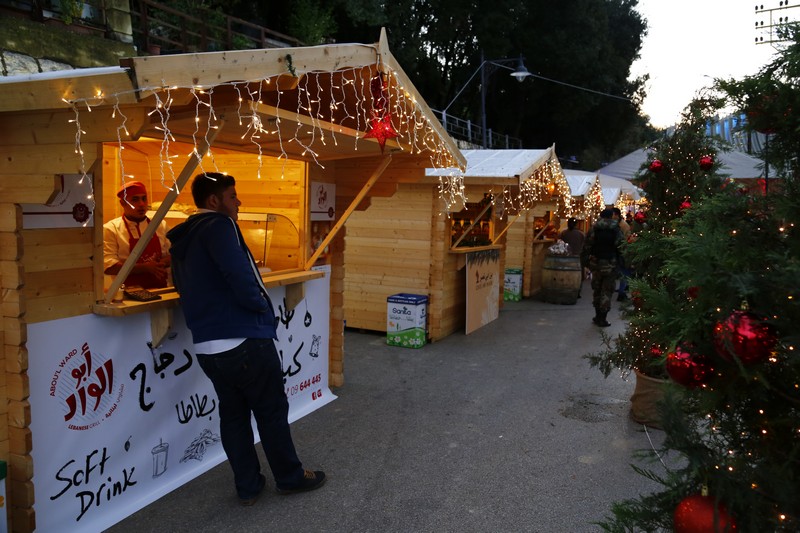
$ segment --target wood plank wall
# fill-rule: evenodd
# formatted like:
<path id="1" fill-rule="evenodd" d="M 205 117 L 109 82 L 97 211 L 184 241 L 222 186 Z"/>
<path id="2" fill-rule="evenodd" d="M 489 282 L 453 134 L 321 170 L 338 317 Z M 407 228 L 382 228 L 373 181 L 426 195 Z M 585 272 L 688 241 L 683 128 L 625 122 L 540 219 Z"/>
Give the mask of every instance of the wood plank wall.
<path id="1" fill-rule="evenodd" d="M 395 195 L 389 198 L 372 198 L 369 209 L 354 212 L 348 220 L 346 226 L 344 262 L 346 271 L 344 287 L 344 317 L 349 327 L 386 332 L 386 320 L 387 298 L 396 293 L 429 294 L 429 277 L 431 262 L 431 225 L 433 188 L 429 185 L 400 184 Z"/>
<path id="2" fill-rule="evenodd" d="M 89 313 L 95 298 L 92 285 L 93 233 L 92 228 L 69 228 L 54 230 L 22 230 L 22 203 L 45 203 L 53 196 L 56 174 L 80 173 L 80 162 L 73 143 L 74 133 L 67 130 L 68 121 L 64 115 L 60 135 L 51 132 L 38 137 L 17 129 L 17 137 L 7 139 L 0 147 L 0 258 L 0 293 L 2 297 L 2 323 L 0 335 L 4 365 L 0 374 L 0 458 L 8 463 L 7 495 L 10 530 L 22 532 L 33 531 L 35 527 L 32 450 L 33 442 L 30 426 L 31 417 L 29 400 L 30 388 L 28 377 L 27 324 Z M 86 164 L 90 166 L 96 159 L 98 147 L 93 142 L 82 145 Z"/>
<path id="3" fill-rule="evenodd" d="M 532 229 L 532 216 L 529 210 L 522 213 L 516 221 L 511 226 L 506 233 L 506 240 L 507 244 L 506 255 L 506 262 L 507 268 L 514 268 L 523 269 L 525 264 L 526 247 L 525 240 L 529 225 Z M 513 221 L 514 216 L 510 217 Z"/>
<path id="4" fill-rule="evenodd" d="M 41 136 L 33 133 L 32 125 L 41 122 L 35 117 L 24 117 L 17 128 L 4 128 L 3 141 L 0 145 L 0 259 L 0 285 L 3 315 L 0 336 L 3 346 L 4 367 L 0 375 L 0 458 L 8 463 L 7 495 L 10 530 L 23 532 L 35 530 L 32 447 L 30 403 L 30 387 L 28 379 L 27 324 L 89 313 L 94 302 L 92 263 L 94 253 L 92 228 L 69 228 L 54 230 L 22 229 L 22 203 L 46 203 L 55 192 L 56 174 L 80 174 L 81 164 L 74 145 L 74 130 L 68 121 L 68 114 L 48 113 Z M 91 168 L 98 155 L 98 144 L 88 141 L 82 144 L 84 162 L 91 171 L 99 172 L 99 168 Z"/>
<path id="5" fill-rule="evenodd" d="M 428 184 L 401 184 L 392 198 L 373 198 L 369 207 L 365 211 L 356 213 L 348 220 L 345 253 L 345 317 L 348 327 L 386 332 L 386 300 L 390 295 L 403 292 L 428 295 L 428 337 L 433 342 L 465 328 L 466 306 L 466 284 L 465 255 L 450 253 L 450 220 L 445 212 L 435 186 Z M 479 201 L 486 191 L 484 186 L 467 186 L 466 191 L 469 201 Z M 502 276 L 506 257 L 501 249 L 500 270 Z M 499 222 L 495 231 L 502 231 L 505 222 Z M 502 306 L 502 285 L 499 297 Z"/>
<path id="6" fill-rule="evenodd" d="M 452 322 L 459 316 L 464 316 L 465 306 L 465 300 L 460 303 L 453 298 L 458 298 L 458 294 L 453 294 L 445 289 L 452 286 L 451 277 L 455 275 L 457 283 L 459 275 L 459 256 L 450 253 L 450 220 L 441 207 L 441 201 L 433 191 L 430 196 L 433 217 L 430 231 L 431 239 L 431 251 L 429 280 L 430 290 L 428 308 L 428 336 L 433 341 L 443 338 L 454 330 L 457 325 Z M 465 269 L 461 269 L 461 276 L 465 284 Z M 456 309 L 452 309 L 452 305 L 456 305 Z"/>

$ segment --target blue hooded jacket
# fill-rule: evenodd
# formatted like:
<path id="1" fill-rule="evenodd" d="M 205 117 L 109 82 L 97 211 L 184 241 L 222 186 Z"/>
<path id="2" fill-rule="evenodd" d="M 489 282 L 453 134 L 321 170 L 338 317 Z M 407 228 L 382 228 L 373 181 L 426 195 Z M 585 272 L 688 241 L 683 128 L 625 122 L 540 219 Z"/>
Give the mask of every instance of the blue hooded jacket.
<path id="1" fill-rule="evenodd" d="M 194 343 L 233 338 L 276 338 L 277 319 L 271 302 L 254 270 L 252 261 L 241 232 L 235 221 L 226 215 L 214 212 L 203 212 L 192 216 L 168 232 L 167 236 L 172 244 L 171 249 L 173 280 L 180 297 L 180 301 L 187 325 L 192 332 Z"/>

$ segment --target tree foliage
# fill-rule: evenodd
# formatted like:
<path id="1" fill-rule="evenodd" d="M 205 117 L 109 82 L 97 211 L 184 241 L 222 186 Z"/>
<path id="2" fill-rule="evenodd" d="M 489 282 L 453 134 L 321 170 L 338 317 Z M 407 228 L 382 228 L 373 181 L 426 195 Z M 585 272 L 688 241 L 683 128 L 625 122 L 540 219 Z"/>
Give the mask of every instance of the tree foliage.
<path id="1" fill-rule="evenodd" d="M 799 97 L 800 32 L 792 30 L 792 44 L 755 76 L 719 83 L 722 93 L 692 102 L 674 134 L 655 144 L 653 157 L 663 165 L 643 168 L 639 173 L 650 204 L 645 226 L 636 228 L 639 238 L 626 249 L 626 258 L 636 269 L 637 279 L 630 283 L 636 305 L 629 313 L 629 327 L 606 351 L 589 357 L 607 374 L 614 366 L 631 369 L 650 357 L 650 372 L 659 367 L 674 381 L 660 411 L 666 439 L 652 457 L 672 459 L 639 472 L 661 483 L 661 491 L 617 503 L 602 526 L 608 531 L 652 531 L 673 529 L 673 516 L 680 501 L 704 491 L 732 517 L 739 532 L 787 532 L 800 530 L 800 393 L 800 358 L 797 354 L 800 316 L 800 201 L 796 165 L 800 134 L 795 118 L 780 112 L 769 120 L 772 132 L 770 159 L 782 171 L 780 184 L 767 194 L 759 187 L 747 188 L 718 174 L 718 163 L 703 169 L 698 159 L 707 154 L 716 162 L 718 146 L 703 133 L 704 125 L 729 98 L 751 119 L 755 101 L 761 113 L 765 96 L 795 103 Z M 679 347 L 684 353 L 682 363 L 703 371 L 688 380 L 673 371 Z M 740 328 L 735 321 L 745 311 L 755 327 Z M 730 343 L 733 329 L 750 341 L 737 345 Z M 762 123 L 753 119 L 747 127 L 761 129 Z"/>
<path id="2" fill-rule="evenodd" d="M 390 3 L 373 0 L 304 0 L 300 3 L 242 2 L 241 12 L 257 17 L 267 27 L 290 34 L 310 44 L 321 42 L 376 42 L 382 27 L 386 28 L 392 51 L 430 107 L 442 110 L 452 102 L 448 114 L 480 123 L 480 76 L 467 82 L 480 66 L 481 51 L 487 60 L 523 57 L 529 70 L 536 75 L 596 91 L 592 93 L 533 77 L 519 84 L 503 69 L 488 68 L 486 115 L 489 129 L 522 139 L 526 148 L 541 148 L 555 143 L 560 156 L 575 156 L 584 168 L 592 170 L 647 143 L 654 135 L 640 111 L 646 77 L 629 81 L 631 64 L 638 57 L 647 24 L 635 9 L 639 0 L 576 0 L 564 3 L 541 0 L 396 0 Z M 596 93 L 605 93 L 630 99 L 626 101 Z"/>

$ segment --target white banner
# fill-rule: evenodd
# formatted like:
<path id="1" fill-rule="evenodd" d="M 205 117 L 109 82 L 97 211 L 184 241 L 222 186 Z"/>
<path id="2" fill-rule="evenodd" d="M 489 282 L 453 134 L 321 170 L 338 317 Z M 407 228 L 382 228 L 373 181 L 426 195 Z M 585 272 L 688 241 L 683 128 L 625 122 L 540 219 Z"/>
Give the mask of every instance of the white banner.
<path id="1" fill-rule="evenodd" d="M 28 326 L 28 340 L 31 418 L 37 530 L 46 531 L 101 531 L 227 459 L 220 443 L 217 400 L 212 386 L 197 363 L 191 337 L 179 308 L 174 308 L 174 326 L 161 346 L 150 348 L 151 332 L 149 312 L 120 318 L 85 315 Z M 322 267 L 328 272 L 323 278 L 306 282 L 305 297 L 292 311 L 286 311 L 284 287 L 268 290 L 280 319 L 276 347 L 283 361 L 285 385 L 290 404 L 289 421 L 294 421 L 336 399 L 328 387 L 329 296 L 329 267 Z M 219 489 L 234 491 L 234 486 Z M 269 475 L 267 464 L 261 468 Z"/>
<path id="2" fill-rule="evenodd" d="M 499 261 L 499 253 L 496 249 L 467 253 L 466 296 L 466 324 L 465 333 L 469 334 L 499 317 L 500 280 Z"/>

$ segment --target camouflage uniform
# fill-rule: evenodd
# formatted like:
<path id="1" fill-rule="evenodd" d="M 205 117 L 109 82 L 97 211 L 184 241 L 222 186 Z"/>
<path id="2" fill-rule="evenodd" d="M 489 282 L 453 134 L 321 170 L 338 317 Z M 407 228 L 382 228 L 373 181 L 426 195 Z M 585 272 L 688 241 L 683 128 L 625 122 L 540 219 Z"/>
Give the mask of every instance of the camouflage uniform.
<path id="1" fill-rule="evenodd" d="M 600 217 L 588 233 L 582 256 L 592 273 L 593 305 L 597 314 L 593 320 L 599 326 L 607 326 L 606 316 L 610 309 L 611 297 L 614 291 L 618 272 L 619 249 L 623 241 L 623 236 L 617 221 L 610 218 Z"/>
<path id="2" fill-rule="evenodd" d="M 592 273 L 591 285 L 593 292 L 593 305 L 597 311 L 603 312 L 607 313 L 610 309 L 611 298 L 614 291 L 618 274 L 617 265 L 616 261 L 606 260 L 591 258 L 589 261 L 589 268 Z"/>

